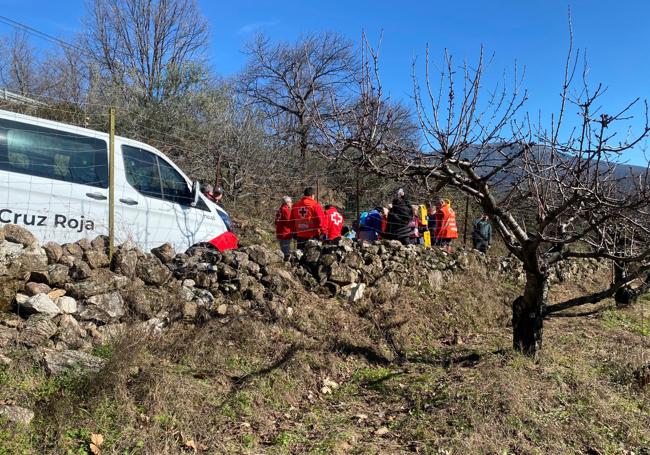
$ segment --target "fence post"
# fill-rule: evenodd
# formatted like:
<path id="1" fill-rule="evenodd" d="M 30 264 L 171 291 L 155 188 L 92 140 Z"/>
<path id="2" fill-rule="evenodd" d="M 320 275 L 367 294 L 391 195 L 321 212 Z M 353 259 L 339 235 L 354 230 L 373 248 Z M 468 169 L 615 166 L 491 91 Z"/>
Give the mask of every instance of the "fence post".
<path id="1" fill-rule="evenodd" d="M 356 219 L 358 223 L 360 220 L 360 190 L 359 173 L 359 169 L 357 166 L 356 171 Z"/>
<path id="2" fill-rule="evenodd" d="M 109 113 L 109 260 L 112 260 L 114 249 L 115 234 L 114 229 L 115 220 L 114 219 L 115 193 L 115 108 L 110 106 Z"/>

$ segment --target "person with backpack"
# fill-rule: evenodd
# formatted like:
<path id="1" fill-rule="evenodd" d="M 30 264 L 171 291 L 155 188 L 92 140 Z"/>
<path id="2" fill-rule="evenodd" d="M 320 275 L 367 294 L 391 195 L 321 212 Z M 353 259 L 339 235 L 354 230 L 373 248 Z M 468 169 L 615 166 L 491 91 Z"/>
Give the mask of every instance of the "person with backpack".
<path id="1" fill-rule="evenodd" d="M 377 207 L 366 213 L 365 216 L 360 216 L 360 228 L 358 236 L 359 240 L 372 241 L 377 240 L 382 231 L 382 214 L 381 216 L 382 209 L 381 207 Z"/>
<path id="2" fill-rule="evenodd" d="M 406 197 L 403 189 L 398 189 L 397 196 L 393 201 L 392 206 L 388 213 L 387 226 L 385 237 L 387 239 L 397 240 L 406 245 L 409 243 L 409 239 L 412 229 L 409 225 L 412 221 L 413 215 L 413 210 L 411 205 Z"/>
<path id="3" fill-rule="evenodd" d="M 491 245 L 492 235 L 492 228 L 487 214 L 483 214 L 475 223 L 473 228 L 472 235 L 473 248 L 478 250 L 483 253 L 486 253 L 488 249 Z"/>
<path id="4" fill-rule="evenodd" d="M 291 212 L 291 226 L 297 242 L 296 248 L 302 250 L 308 240 L 315 239 L 319 239 L 324 232 L 325 222 L 325 215 L 321 206 L 314 197 L 315 192 L 313 187 L 309 187 L 304 190 L 304 195 L 297 203 L 293 205 Z"/>

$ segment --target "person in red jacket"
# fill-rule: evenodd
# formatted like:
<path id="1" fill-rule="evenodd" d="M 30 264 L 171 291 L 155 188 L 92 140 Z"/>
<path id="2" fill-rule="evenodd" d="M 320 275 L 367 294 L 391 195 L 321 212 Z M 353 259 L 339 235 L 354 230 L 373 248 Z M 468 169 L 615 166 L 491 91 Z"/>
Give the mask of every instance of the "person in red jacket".
<path id="1" fill-rule="evenodd" d="M 311 239 L 318 239 L 323 233 L 323 229 L 325 225 L 325 218 L 323 210 L 319 203 L 315 200 L 313 187 L 309 187 L 304 190 L 304 195 L 297 203 L 293 205 L 291 212 L 291 223 L 292 229 L 297 241 L 296 249 L 303 249 L 306 242 Z"/>
<path id="2" fill-rule="evenodd" d="M 451 241 L 458 238 L 458 232 L 455 213 L 451 207 L 450 202 L 439 198 L 437 205 L 437 209 L 434 215 L 435 220 L 434 237 L 435 245 L 443 247 L 450 251 L 451 249 Z"/>
<path id="3" fill-rule="evenodd" d="M 290 252 L 293 235 L 291 223 L 292 198 L 288 196 L 284 196 L 282 199 L 282 203 L 277 212 L 276 211 L 275 221 L 276 237 L 279 242 L 281 250 L 285 256 L 288 256 Z"/>
<path id="4" fill-rule="evenodd" d="M 327 241 L 331 241 L 335 240 L 341 237 L 341 234 L 344 222 L 344 219 L 342 215 L 338 210 L 336 206 L 330 205 L 325 205 L 325 222 L 324 233 Z"/>

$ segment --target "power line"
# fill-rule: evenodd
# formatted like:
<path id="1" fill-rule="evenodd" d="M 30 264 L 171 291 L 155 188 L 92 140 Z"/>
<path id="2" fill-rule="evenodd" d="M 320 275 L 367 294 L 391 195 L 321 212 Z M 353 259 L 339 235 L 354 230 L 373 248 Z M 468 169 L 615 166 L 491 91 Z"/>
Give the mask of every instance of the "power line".
<path id="1" fill-rule="evenodd" d="M 86 51 L 79 47 L 75 45 L 69 43 L 61 39 L 48 34 L 28 25 L 12 19 L 5 16 L 0 15 L 0 22 L 30 34 L 46 40 L 59 45 L 63 47 L 83 53 L 86 53 Z"/>

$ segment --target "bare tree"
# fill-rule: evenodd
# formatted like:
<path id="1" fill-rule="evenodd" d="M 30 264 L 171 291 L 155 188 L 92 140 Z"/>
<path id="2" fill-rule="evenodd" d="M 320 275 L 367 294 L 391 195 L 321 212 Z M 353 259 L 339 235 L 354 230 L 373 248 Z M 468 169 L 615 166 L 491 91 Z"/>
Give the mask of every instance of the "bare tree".
<path id="1" fill-rule="evenodd" d="M 313 145 L 316 114 L 322 118 L 329 118 L 332 114 L 332 102 L 342 103 L 347 89 L 353 80 L 356 66 L 352 43 L 336 33 L 323 33 L 316 35 L 308 35 L 293 44 L 284 43 L 272 44 L 269 39 L 261 35 L 249 44 L 246 51 L 249 60 L 241 78 L 241 92 L 255 105 L 266 114 L 269 127 L 278 137 L 288 143 L 298 145 L 301 157 L 305 157 L 309 148 Z"/>
<path id="2" fill-rule="evenodd" d="M 491 216 L 509 251 L 521 261 L 526 274 L 523 294 L 513 302 L 513 347 L 527 354 L 536 355 L 542 345 L 543 321 L 546 316 L 585 304 L 596 303 L 631 285 L 650 271 L 650 181 L 648 169 L 636 170 L 617 164 L 650 133 L 645 108 L 645 123 L 637 137 L 618 142 L 615 123 L 628 119 L 634 102 L 611 114 L 595 109 L 604 87 L 591 90 L 584 70 L 582 84 L 576 84 L 579 54 L 571 49 L 566 64 L 560 108 L 547 127 L 537 126 L 521 111 L 528 94 L 522 90 L 516 67 L 513 87 L 502 86 L 491 92 L 483 90 L 484 60 L 483 51 L 475 64 L 456 66 L 450 55 L 445 54 L 444 63 L 434 83 L 427 51 L 423 88 L 414 74 L 415 98 L 424 145 L 420 148 L 397 140 L 388 133 L 394 121 L 389 110 L 381 107 L 386 101 L 379 76 L 377 55 L 366 42 L 364 81 L 360 87 L 362 108 L 356 111 L 358 128 L 331 128 L 332 122 L 320 126 L 330 145 L 322 151 L 327 158 L 356 160 L 370 172 L 387 177 L 419 181 L 435 193 L 445 184 L 470 196 Z M 549 267 L 574 258 L 612 259 L 620 264 L 623 270 L 613 284 L 600 291 L 549 305 Z M 577 113 L 578 122 L 570 125 L 568 112 Z M 633 241 L 620 242 L 621 235 Z"/>
<path id="3" fill-rule="evenodd" d="M 4 38 L 0 44 L 0 48 L 2 52 L 2 57 L 0 60 L 0 79 L 5 87 L 15 91 L 24 96 L 33 96 L 37 90 L 40 80 L 38 76 L 38 63 L 34 47 L 30 44 L 25 32 L 17 31 L 10 36 Z"/>
<path id="4" fill-rule="evenodd" d="M 194 85 L 205 74 L 203 66 L 208 36 L 207 22 L 201 14 L 195 0 L 93 0 L 88 6 L 87 29 L 85 47 L 102 74 L 106 77 L 128 97 L 134 97 L 143 104 L 159 103 L 182 94 Z"/>

